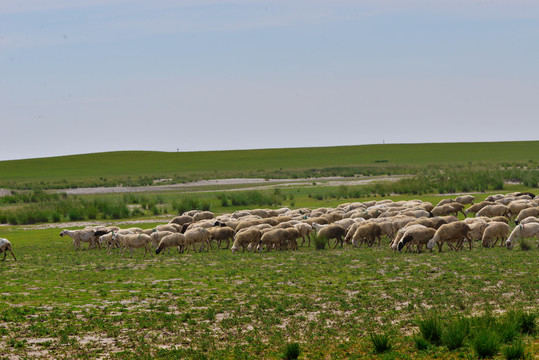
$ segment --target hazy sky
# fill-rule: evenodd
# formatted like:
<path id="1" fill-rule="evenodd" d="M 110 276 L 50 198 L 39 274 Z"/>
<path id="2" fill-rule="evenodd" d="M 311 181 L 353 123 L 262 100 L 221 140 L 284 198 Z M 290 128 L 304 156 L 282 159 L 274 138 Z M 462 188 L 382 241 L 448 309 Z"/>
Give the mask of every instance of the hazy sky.
<path id="1" fill-rule="evenodd" d="M 326 0 L 235 0 L 0 0 L 0 160 L 120 150 L 184 151 L 393 143 L 522 140 L 539 140 L 539 0 Z"/>

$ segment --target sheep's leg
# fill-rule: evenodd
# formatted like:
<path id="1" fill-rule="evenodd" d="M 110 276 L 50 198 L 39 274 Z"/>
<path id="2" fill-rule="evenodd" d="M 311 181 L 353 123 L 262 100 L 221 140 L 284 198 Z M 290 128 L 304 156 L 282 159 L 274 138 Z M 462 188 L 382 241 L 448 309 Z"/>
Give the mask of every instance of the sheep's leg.
<path id="1" fill-rule="evenodd" d="M 4 256 L 2 260 L 3 262 L 5 260 L 7 253 L 7 251 L 4 251 Z"/>

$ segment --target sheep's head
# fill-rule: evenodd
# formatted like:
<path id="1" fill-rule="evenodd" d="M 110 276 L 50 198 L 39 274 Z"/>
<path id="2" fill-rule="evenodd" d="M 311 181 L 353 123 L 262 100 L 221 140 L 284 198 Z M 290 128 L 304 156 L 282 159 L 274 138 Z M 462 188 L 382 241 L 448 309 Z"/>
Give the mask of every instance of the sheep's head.
<path id="1" fill-rule="evenodd" d="M 156 254 L 159 254 L 162 250 L 159 246 L 156 250 Z"/>
<path id="2" fill-rule="evenodd" d="M 427 244 L 427 249 L 432 250 L 434 247 L 435 242 L 434 238 L 430 240 L 429 240 Z"/>
<path id="3" fill-rule="evenodd" d="M 237 251 L 237 248 L 234 246 L 232 246 L 231 251 L 233 254 Z"/>
<path id="4" fill-rule="evenodd" d="M 66 230 L 62 230 L 60 234 L 58 234 L 62 237 L 66 234 Z"/>

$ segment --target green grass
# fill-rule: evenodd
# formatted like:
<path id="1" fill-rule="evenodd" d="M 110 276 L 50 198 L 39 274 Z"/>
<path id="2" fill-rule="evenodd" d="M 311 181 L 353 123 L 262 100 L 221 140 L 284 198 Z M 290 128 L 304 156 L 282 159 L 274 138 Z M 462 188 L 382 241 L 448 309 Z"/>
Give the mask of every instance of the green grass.
<path id="1" fill-rule="evenodd" d="M 59 237 L 59 229 L 24 230 L 20 227 L 3 227 L 0 234 L 12 241 L 18 262 L 9 258 L 0 265 L 0 275 L 4 279 L 0 296 L 0 345 L 4 356 L 23 356 L 30 351 L 44 351 L 49 357 L 88 358 L 101 357 L 123 359 L 137 358 L 280 359 L 286 343 L 301 343 L 301 357 L 310 359 L 341 358 L 370 359 L 373 355 L 373 345 L 368 335 L 390 326 L 394 331 L 391 339 L 392 349 L 383 356 L 415 359 L 450 358 L 475 351 L 469 342 L 451 352 L 444 346 L 435 346 L 423 351 L 416 350 L 411 334 L 420 332 L 416 324 L 427 314 L 438 314 L 442 330 L 454 316 L 472 317 L 488 308 L 497 312 L 514 311 L 512 317 L 524 329 L 529 329 L 537 307 L 538 290 L 536 280 L 530 273 L 536 262 L 538 250 L 524 251 L 475 247 L 472 251 L 414 254 L 394 254 L 386 246 L 358 249 L 346 245 L 343 249 L 320 251 L 304 247 L 298 251 L 232 254 L 225 250 L 185 254 L 173 254 L 142 259 L 143 251 L 136 251 L 133 259 L 121 257 L 117 250 L 108 256 L 104 250 L 74 251 L 70 240 Z M 535 333 L 528 334 L 521 330 L 531 353 L 539 344 Z M 504 319 L 485 317 L 480 324 L 496 324 Z M 470 323 L 476 329 L 479 320 Z"/>

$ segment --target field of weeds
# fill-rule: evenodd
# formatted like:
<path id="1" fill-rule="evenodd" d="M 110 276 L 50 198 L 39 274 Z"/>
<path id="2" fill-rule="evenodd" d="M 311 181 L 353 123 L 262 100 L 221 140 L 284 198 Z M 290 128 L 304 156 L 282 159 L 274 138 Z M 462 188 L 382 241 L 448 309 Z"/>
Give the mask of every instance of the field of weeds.
<path id="1" fill-rule="evenodd" d="M 298 251 L 231 254 L 229 250 L 213 249 L 209 252 L 182 254 L 176 252 L 143 258 L 143 251 L 137 251 L 133 258 L 122 258 L 118 251 L 92 250 L 75 251 L 69 239 L 60 238 L 58 229 L 23 230 L 19 227 L 4 227 L 1 234 L 12 241 L 18 262 L 9 257 L 0 266 L 2 281 L 0 299 L 0 359 L 30 358 L 205 359 L 275 359 L 299 357 L 305 359 L 387 359 L 478 358 L 478 331 L 498 324 L 497 329 L 506 329 L 510 318 L 528 319 L 528 332 L 517 320 L 514 335 L 502 336 L 492 330 L 498 342 L 494 358 L 508 358 L 505 353 L 517 340 L 529 358 L 539 353 L 539 343 L 536 328 L 539 292 L 536 243 L 531 251 L 480 248 L 476 245 L 472 251 L 421 253 L 392 253 L 388 247 L 327 249 L 319 251 L 305 246 Z M 469 320 L 460 345 L 455 348 L 450 341 L 431 339 L 420 326 L 428 319 L 437 318 L 443 334 L 453 334 L 447 330 L 459 316 Z M 386 341 L 389 347 L 378 348 L 379 340 Z"/>

